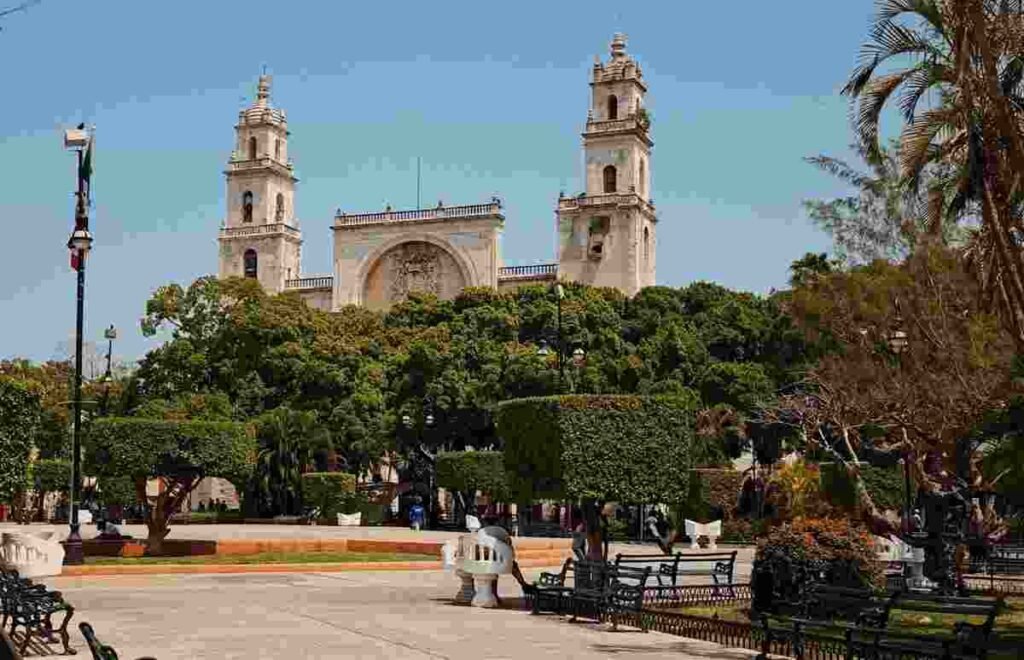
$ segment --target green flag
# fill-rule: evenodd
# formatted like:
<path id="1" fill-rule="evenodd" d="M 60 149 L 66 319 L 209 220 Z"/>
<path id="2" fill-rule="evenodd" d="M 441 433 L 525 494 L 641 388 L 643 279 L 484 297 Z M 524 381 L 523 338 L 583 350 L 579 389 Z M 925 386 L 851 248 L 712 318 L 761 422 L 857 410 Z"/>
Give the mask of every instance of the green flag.
<path id="1" fill-rule="evenodd" d="M 92 161 L 93 141 L 91 137 L 90 137 L 84 158 L 81 165 L 79 174 L 80 178 L 88 184 L 90 180 L 92 172 Z"/>

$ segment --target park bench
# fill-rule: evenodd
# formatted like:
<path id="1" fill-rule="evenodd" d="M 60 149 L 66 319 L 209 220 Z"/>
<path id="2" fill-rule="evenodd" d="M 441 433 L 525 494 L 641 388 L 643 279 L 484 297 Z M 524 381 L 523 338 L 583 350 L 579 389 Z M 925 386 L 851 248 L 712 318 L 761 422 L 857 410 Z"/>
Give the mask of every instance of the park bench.
<path id="1" fill-rule="evenodd" d="M 677 586 L 679 577 L 687 575 L 706 575 L 711 577 L 714 585 L 732 586 L 737 552 L 702 553 L 677 553 L 673 555 L 655 554 L 640 555 L 616 554 L 615 566 L 634 564 L 643 565 L 658 562 L 657 580 L 659 585 L 664 586 L 669 580 L 672 586 Z"/>
<path id="2" fill-rule="evenodd" d="M 773 640 L 789 640 L 796 658 L 803 658 L 807 637 L 829 638 L 833 640 L 841 634 L 848 657 L 864 657 L 977 658 L 984 660 L 987 656 L 995 618 L 1002 607 L 1002 599 L 951 597 L 900 592 L 878 594 L 865 590 L 814 584 L 805 601 L 804 616 L 773 620 L 766 614 L 761 614 L 762 642 L 762 655 L 767 653 Z M 897 610 L 931 614 L 981 617 L 982 623 L 958 621 L 949 637 L 915 635 L 888 629 L 892 613 Z"/>
<path id="3" fill-rule="evenodd" d="M 586 560 L 575 562 L 573 568 L 573 589 L 566 594 L 567 604 L 572 615 L 570 622 L 582 617 L 598 620 L 610 617 L 613 623 L 613 628 L 617 628 L 620 616 L 627 613 L 639 614 L 642 610 L 644 590 L 650 574 L 650 567 L 636 568 L 625 566 L 616 566 L 607 562 Z M 641 616 L 641 628 L 645 630 Z"/>
<path id="4" fill-rule="evenodd" d="M 568 594 L 572 592 L 572 587 L 567 587 L 565 583 L 567 575 L 571 574 L 573 567 L 573 559 L 566 559 L 558 573 L 542 572 L 537 580 L 528 591 L 524 587 L 524 591 L 532 597 L 532 605 L 531 610 L 532 614 L 539 614 L 543 612 L 550 612 L 560 614 L 565 612 Z"/>
<path id="5" fill-rule="evenodd" d="M 24 636 L 19 653 L 24 654 L 33 636 L 48 644 L 53 642 L 53 633 L 59 634 L 65 653 L 71 654 L 67 627 L 74 612 L 74 608 L 64 600 L 60 592 L 48 590 L 44 585 L 33 584 L 31 580 L 20 577 L 15 570 L 0 568 L 0 627 L 5 627 L 10 623 L 9 634 L 13 637 L 16 630 L 20 627 L 24 629 Z M 52 621 L 52 616 L 62 612 L 64 616 L 59 627 L 55 631 Z"/>

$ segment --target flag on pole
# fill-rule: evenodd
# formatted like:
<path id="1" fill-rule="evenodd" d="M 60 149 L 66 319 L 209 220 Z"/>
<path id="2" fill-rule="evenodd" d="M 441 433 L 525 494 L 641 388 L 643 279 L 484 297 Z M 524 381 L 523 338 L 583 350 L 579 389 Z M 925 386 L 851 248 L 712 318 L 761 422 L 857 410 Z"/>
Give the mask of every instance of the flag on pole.
<path id="1" fill-rule="evenodd" d="M 70 261 L 71 269 L 77 272 L 79 268 L 79 263 L 78 254 L 77 250 L 72 249 L 70 252 Z"/>
<path id="2" fill-rule="evenodd" d="M 80 178 L 85 182 L 87 191 L 88 191 L 92 170 L 93 137 L 90 135 L 86 150 L 79 173 Z"/>

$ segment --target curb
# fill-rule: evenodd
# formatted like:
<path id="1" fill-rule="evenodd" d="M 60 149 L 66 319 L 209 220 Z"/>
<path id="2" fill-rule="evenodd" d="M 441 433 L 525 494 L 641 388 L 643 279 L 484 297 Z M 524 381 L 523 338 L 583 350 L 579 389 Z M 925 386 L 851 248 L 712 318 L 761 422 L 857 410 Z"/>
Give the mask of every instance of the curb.
<path id="1" fill-rule="evenodd" d="M 313 573 L 357 571 L 410 571 L 445 570 L 441 561 L 410 561 L 408 562 L 363 562 L 276 564 L 272 563 L 254 564 L 171 564 L 89 565 L 65 566 L 59 577 L 186 574 Z M 559 566 L 563 560 L 545 559 L 525 559 L 518 564 L 523 568 L 543 568 Z"/>

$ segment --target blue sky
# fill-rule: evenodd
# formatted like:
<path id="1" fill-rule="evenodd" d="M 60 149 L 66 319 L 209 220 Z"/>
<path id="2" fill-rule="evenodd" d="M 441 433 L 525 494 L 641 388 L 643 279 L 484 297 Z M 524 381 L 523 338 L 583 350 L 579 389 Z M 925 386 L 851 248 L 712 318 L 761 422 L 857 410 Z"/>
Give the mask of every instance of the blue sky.
<path id="1" fill-rule="evenodd" d="M 0 356 L 49 359 L 74 328 L 74 279 L 65 245 L 73 221 L 74 159 L 61 146 L 60 129 L 83 120 L 98 126 L 91 227 L 97 241 L 88 272 L 86 338 L 98 342 L 111 322 L 121 330 L 114 354 L 136 359 L 156 344 L 142 337 L 137 325 L 148 295 L 158 286 L 217 272 L 216 234 L 224 213 L 223 170 L 232 147 L 236 112 L 251 101 L 262 64 L 274 75 L 273 102 L 287 111 L 297 176 L 296 211 L 304 232 L 304 272 L 330 272 L 332 212 L 415 206 L 415 158 L 422 157 L 424 203 L 476 203 L 498 193 L 507 203 L 502 257 L 510 265 L 553 261 L 555 246 L 553 210 L 560 189 L 571 194 L 581 189 L 580 131 L 587 112 L 589 71 L 595 54 L 606 55 L 612 33 L 623 31 L 648 80 L 653 121 L 652 195 L 658 208 L 658 283 L 676 286 L 703 279 L 762 293 L 785 284 L 789 262 L 807 252 L 828 249 L 829 239 L 811 225 L 800 208 L 801 199 L 839 195 L 841 186 L 800 159 L 818 152 L 845 156 L 850 138 L 847 103 L 837 93 L 854 62 L 873 10 L 871 0 L 756 2 L 581 2 L 293 2 L 181 0 L 170 2 L 46 0 L 3 20 L 0 36 L 0 225 L 5 230 L 0 260 Z"/>

